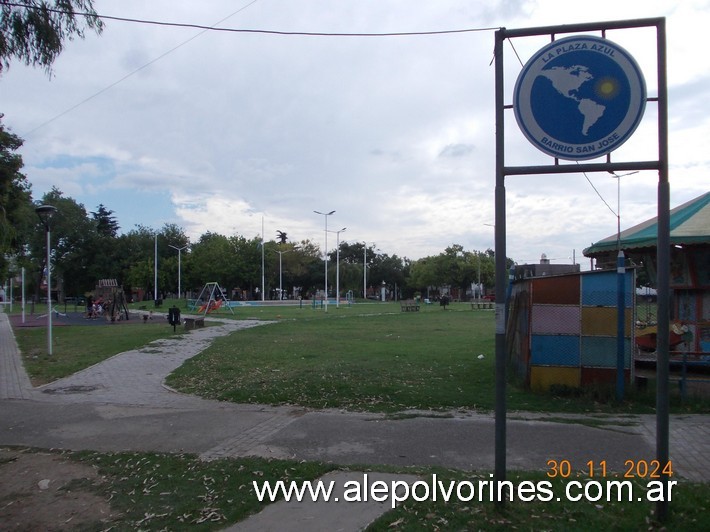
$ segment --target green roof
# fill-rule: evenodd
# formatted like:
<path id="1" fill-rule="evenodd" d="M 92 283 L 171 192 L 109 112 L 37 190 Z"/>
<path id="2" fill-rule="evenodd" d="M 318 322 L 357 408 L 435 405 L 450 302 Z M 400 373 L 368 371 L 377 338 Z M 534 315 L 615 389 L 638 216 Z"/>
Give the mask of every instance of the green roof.
<path id="1" fill-rule="evenodd" d="M 675 208 L 670 211 L 670 245 L 687 245 L 710 244 L 710 192 L 706 193 Z M 621 232 L 620 237 L 620 245 L 621 249 L 655 248 L 657 240 L 658 220 L 656 217 Z M 594 256 L 598 254 L 617 250 L 617 235 L 615 234 L 602 240 L 583 250 L 584 256 Z"/>

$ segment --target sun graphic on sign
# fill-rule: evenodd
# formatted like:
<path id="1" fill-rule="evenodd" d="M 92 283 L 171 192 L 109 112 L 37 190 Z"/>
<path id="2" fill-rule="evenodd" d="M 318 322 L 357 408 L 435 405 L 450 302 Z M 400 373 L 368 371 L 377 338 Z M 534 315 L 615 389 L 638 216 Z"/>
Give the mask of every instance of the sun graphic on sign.
<path id="1" fill-rule="evenodd" d="M 615 78 L 611 77 L 603 77 L 596 82 L 594 87 L 594 91 L 596 95 L 603 99 L 610 100 L 612 99 L 619 93 L 620 87 L 619 81 Z"/>

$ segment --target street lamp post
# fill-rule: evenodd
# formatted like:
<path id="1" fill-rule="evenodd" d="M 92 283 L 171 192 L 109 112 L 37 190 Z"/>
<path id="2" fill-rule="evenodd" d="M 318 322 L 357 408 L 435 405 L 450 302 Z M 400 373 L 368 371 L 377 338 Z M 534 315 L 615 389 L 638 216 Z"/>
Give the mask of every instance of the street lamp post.
<path id="1" fill-rule="evenodd" d="M 156 233 L 154 237 L 154 304 L 157 308 L 158 304 L 158 241 L 157 243 L 158 234 Z"/>
<path id="2" fill-rule="evenodd" d="M 323 215 L 325 220 L 325 249 L 324 253 L 325 275 L 324 287 L 325 289 L 325 300 L 324 305 L 325 312 L 327 312 L 328 302 L 328 263 L 327 240 L 327 232 L 328 234 L 327 224 L 328 216 L 329 216 L 335 213 L 335 210 L 325 213 L 313 210 L 313 212 L 319 215 Z"/>
<path id="3" fill-rule="evenodd" d="M 48 308 L 47 319 L 47 331 L 48 355 L 52 356 L 53 352 L 52 341 L 52 313 L 51 280 L 51 238 L 50 223 L 53 216 L 57 211 L 57 207 L 50 205 L 41 205 L 34 209 L 45 228 L 46 236 L 46 256 Z"/>
<path id="4" fill-rule="evenodd" d="M 283 300 L 282 293 L 282 255 L 285 253 L 289 252 L 291 250 L 276 250 L 276 251 L 279 255 L 279 301 Z"/>
<path id="5" fill-rule="evenodd" d="M 187 249 L 189 246 L 178 247 L 171 245 L 168 246 L 178 251 L 179 256 L 178 261 L 178 299 L 180 299 L 182 294 L 181 287 L 181 251 Z"/>
<path id="6" fill-rule="evenodd" d="M 367 281 L 367 242 L 364 242 L 364 251 L 363 274 L 363 297 L 366 302 L 367 298 L 367 291 L 366 293 L 367 287 L 366 289 Z"/>
<path id="7" fill-rule="evenodd" d="M 339 308 L 340 293 L 339 282 L 339 249 L 340 245 L 339 240 L 339 234 L 347 229 L 345 227 L 340 230 L 336 231 L 329 231 L 336 234 L 337 243 L 336 252 L 336 307 Z"/>
<path id="8" fill-rule="evenodd" d="M 625 257 L 621 248 L 620 237 L 621 230 L 620 203 L 620 191 L 621 177 L 639 173 L 637 171 L 619 175 L 610 172 L 617 181 L 617 209 L 616 213 L 617 223 L 617 334 L 616 357 L 616 399 L 621 402 L 624 398 L 625 378 L 625 347 L 624 343 L 625 323 L 625 280 L 626 276 L 625 261 Z"/>

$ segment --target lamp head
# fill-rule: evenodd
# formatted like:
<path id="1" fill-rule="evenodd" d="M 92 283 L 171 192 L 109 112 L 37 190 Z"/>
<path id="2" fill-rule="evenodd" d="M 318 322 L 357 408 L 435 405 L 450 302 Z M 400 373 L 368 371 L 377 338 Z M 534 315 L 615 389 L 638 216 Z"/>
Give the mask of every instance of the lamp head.
<path id="1" fill-rule="evenodd" d="M 52 205 L 43 204 L 36 207 L 35 211 L 43 224 L 48 228 L 51 219 L 57 211 L 56 207 Z"/>

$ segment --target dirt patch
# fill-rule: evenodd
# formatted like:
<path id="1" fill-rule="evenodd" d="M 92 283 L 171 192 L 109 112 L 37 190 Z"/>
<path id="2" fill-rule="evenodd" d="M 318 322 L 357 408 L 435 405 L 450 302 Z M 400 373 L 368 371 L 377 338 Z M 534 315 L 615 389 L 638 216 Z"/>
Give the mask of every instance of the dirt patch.
<path id="1" fill-rule="evenodd" d="M 103 480 L 94 467 L 76 462 L 56 454 L 0 449 L 0 524 L 0 530 L 27 531 L 64 531 L 78 528 L 100 530 L 108 527 L 108 523 L 119 517 L 104 497 L 92 493 L 92 489 L 101 484 Z"/>

